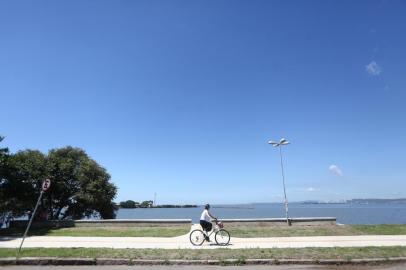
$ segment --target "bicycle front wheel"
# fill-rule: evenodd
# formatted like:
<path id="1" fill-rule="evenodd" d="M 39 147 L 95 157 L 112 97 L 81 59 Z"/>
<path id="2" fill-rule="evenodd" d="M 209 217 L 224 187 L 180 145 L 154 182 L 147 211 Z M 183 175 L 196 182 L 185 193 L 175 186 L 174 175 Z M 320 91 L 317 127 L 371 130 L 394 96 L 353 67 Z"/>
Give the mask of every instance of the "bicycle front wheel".
<path id="1" fill-rule="evenodd" d="M 193 230 L 190 234 L 190 241 L 193 245 L 198 246 L 202 245 L 205 239 L 205 236 L 202 230 L 196 229 L 197 230 Z"/>
<path id="2" fill-rule="evenodd" d="M 218 245 L 220 245 L 224 246 L 229 244 L 230 240 L 230 235 L 227 230 L 221 229 L 215 234 L 215 240 Z"/>

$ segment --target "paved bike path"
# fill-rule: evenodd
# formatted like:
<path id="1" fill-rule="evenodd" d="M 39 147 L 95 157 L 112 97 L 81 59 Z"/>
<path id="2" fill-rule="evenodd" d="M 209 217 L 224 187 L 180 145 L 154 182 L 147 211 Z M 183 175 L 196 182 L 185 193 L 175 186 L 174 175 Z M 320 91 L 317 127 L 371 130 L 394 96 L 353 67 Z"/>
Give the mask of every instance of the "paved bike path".
<path id="1" fill-rule="evenodd" d="M 78 248 L 82 247 L 87 248 L 140 248 L 183 249 L 204 249 L 225 248 L 215 244 L 213 233 L 210 238 L 211 242 L 204 242 L 202 246 L 193 246 L 190 242 L 188 234 L 176 237 L 80 237 L 58 236 L 33 236 L 25 238 L 24 247 L 34 248 L 38 247 L 49 248 Z M 406 246 L 406 235 L 371 235 L 349 236 L 320 236 L 298 237 L 280 237 L 258 238 L 236 238 L 231 236 L 230 244 L 226 248 L 236 249 L 247 248 L 293 248 L 316 247 L 354 247 L 377 246 Z M 21 242 L 21 238 L 4 237 L 0 237 L 0 248 L 18 248 Z M 195 229 L 200 228 L 199 225 L 193 225 L 191 231 Z"/>
<path id="2" fill-rule="evenodd" d="M 205 242 L 202 246 L 196 247 L 189 242 L 189 235 L 182 236 L 165 238 L 157 237 L 80 237 L 48 236 L 34 236 L 26 238 L 24 243 L 24 247 L 63 248 L 77 248 L 81 247 L 90 248 L 135 248 L 139 249 L 144 248 L 180 249 L 202 249 L 224 248 L 215 244 L 213 238 L 211 243 Z M 316 247 L 354 247 L 377 246 L 406 246 L 406 235 L 364 235 L 362 236 L 323 236 L 301 237 L 282 237 L 260 238 L 232 238 L 227 248 L 235 249 L 246 248 L 293 248 Z M 21 238 L 14 238 L 0 237 L 0 248 L 18 248 L 21 242 Z"/>

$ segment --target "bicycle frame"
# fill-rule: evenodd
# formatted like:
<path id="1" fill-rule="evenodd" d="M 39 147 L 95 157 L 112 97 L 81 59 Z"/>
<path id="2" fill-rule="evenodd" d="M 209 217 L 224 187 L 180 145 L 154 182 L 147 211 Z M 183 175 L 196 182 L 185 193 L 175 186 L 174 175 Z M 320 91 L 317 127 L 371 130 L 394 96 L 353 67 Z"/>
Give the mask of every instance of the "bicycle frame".
<path id="1" fill-rule="evenodd" d="M 203 244 L 206 240 L 210 242 L 209 238 L 214 234 L 214 239 L 217 244 L 221 246 L 223 246 L 228 245 L 228 244 L 230 240 L 230 234 L 223 228 L 222 223 L 216 220 L 214 226 L 213 224 L 212 228 L 213 229 L 208 232 L 202 228 L 204 226 L 200 226 L 199 230 L 197 228 L 191 231 L 189 235 L 190 242 L 195 246 L 199 246 Z"/>

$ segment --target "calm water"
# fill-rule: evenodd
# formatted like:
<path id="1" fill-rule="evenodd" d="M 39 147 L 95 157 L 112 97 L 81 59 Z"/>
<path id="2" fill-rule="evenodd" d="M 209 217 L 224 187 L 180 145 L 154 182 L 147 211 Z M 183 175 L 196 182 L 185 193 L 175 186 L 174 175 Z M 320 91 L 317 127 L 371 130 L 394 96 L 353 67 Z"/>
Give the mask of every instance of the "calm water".
<path id="1" fill-rule="evenodd" d="M 406 224 L 406 204 L 374 204 L 362 205 L 340 204 L 328 204 L 308 205 L 291 203 L 289 206 L 290 217 L 336 217 L 338 223 L 349 224 Z M 219 208 L 213 205 L 211 212 L 220 218 L 271 218 L 284 217 L 284 209 L 282 204 L 259 204 L 224 206 L 222 207 L 236 207 L 234 208 Z M 176 208 L 164 209 L 157 208 L 153 209 L 120 209 L 117 214 L 117 219 L 140 219 L 179 218 L 192 219 L 194 223 L 199 220 L 202 208 Z"/>

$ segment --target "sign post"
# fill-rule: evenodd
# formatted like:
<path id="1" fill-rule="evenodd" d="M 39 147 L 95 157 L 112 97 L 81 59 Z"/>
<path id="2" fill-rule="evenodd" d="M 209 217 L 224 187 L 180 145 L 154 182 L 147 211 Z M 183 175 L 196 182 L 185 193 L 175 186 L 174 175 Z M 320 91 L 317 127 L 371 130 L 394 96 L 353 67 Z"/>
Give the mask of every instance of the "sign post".
<path id="1" fill-rule="evenodd" d="M 42 184 L 42 186 L 40 194 L 35 207 L 28 224 L 24 234 L 19 248 L 19 252 L 21 252 L 22 246 L 23 244 L 30 227 L 33 220 L 38 207 L 40 203 L 44 192 L 45 192 L 50 188 L 51 182 L 49 179 L 46 179 Z"/>

